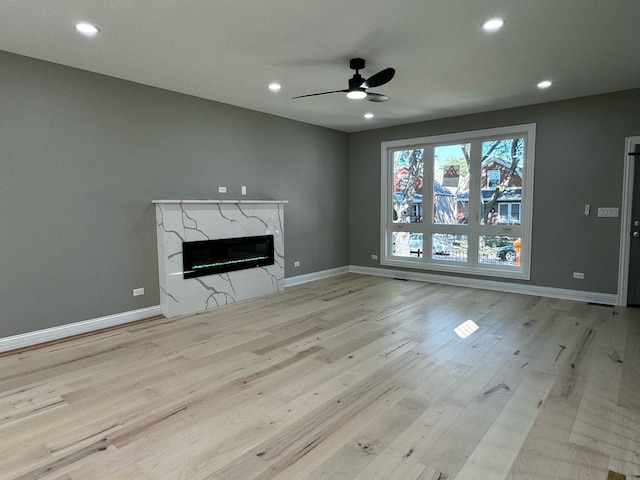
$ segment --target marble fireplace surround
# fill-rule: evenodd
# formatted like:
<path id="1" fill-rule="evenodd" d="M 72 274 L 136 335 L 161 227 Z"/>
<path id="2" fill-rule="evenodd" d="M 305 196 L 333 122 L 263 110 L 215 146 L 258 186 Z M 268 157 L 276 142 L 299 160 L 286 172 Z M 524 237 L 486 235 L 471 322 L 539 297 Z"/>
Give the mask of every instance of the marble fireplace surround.
<path id="1" fill-rule="evenodd" d="M 160 301 L 163 314 L 168 318 L 205 310 L 254 297 L 284 290 L 284 247 L 283 234 L 285 201 L 261 200 L 153 200 L 156 207 L 156 223 L 158 254 Z M 184 279 L 183 274 L 182 242 L 255 236 L 274 235 L 274 265 Z"/>

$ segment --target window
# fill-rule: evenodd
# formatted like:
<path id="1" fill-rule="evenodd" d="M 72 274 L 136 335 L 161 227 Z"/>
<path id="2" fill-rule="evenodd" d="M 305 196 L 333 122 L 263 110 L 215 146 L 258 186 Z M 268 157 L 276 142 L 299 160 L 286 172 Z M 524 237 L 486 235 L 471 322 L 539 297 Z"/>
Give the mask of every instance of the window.
<path id="1" fill-rule="evenodd" d="M 504 203 L 498 204 L 498 223 L 503 224 L 520 224 L 520 202 L 516 203 Z"/>
<path id="2" fill-rule="evenodd" d="M 535 131 L 535 124 L 517 126 L 382 143 L 381 263 L 385 265 L 516 278 L 529 278 Z"/>

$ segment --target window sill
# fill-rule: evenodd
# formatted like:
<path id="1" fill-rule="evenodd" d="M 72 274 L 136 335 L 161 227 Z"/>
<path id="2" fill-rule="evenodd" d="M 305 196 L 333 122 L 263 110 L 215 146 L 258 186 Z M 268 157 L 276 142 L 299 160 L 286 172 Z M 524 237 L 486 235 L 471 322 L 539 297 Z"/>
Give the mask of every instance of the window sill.
<path id="1" fill-rule="evenodd" d="M 427 260 L 423 259 L 417 260 L 413 260 L 394 257 L 381 259 L 380 264 L 386 266 L 432 271 L 438 271 L 461 274 L 524 280 L 530 280 L 530 275 L 524 265 L 517 267 L 507 267 L 499 265 L 479 265 L 471 266 L 465 263 L 459 262 L 455 263 L 451 261 L 444 260 L 440 261 L 436 260 Z"/>

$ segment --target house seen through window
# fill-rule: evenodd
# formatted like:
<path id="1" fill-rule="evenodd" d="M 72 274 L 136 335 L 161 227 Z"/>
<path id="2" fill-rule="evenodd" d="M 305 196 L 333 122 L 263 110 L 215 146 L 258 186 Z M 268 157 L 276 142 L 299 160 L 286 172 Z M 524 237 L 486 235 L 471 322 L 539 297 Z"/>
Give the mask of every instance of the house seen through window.
<path id="1" fill-rule="evenodd" d="M 529 278 L 535 124 L 382 143 L 382 219 L 381 240 L 382 264 L 395 266 L 461 272 L 517 278 Z"/>

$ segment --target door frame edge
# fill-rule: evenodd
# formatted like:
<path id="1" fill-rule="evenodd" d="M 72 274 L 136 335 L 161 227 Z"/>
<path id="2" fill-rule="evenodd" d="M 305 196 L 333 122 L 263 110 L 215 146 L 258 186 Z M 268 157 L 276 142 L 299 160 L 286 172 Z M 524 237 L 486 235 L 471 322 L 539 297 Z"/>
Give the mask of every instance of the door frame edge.
<path id="1" fill-rule="evenodd" d="M 628 263 L 630 248 L 629 238 L 631 233 L 630 222 L 633 196 L 634 158 L 628 155 L 632 148 L 636 144 L 640 144 L 640 136 L 625 137 L 624 161 L 622 191 L 621 220 L 618 278 L 618 306 L 626 306 L 627 302 L 627 297 L 629 268 Z"/>

